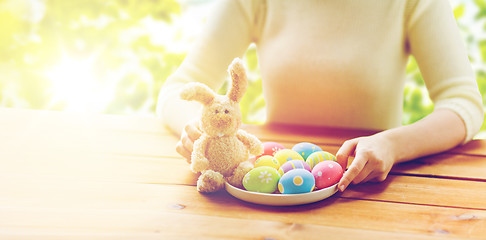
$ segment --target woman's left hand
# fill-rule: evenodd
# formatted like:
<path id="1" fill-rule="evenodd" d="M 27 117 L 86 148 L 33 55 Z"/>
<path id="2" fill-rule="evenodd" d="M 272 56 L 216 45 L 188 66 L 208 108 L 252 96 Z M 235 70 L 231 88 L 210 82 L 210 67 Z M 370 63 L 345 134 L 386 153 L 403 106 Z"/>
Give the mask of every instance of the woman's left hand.
<path id="1" fill-rule="evenodd" d="M 370 136 L 356 138 L 344 142 L 344 143 L 338 151 L 336 155 L 338 163 L 342 166 L 347 166 L 349 157 L 353 156 L 355 157 L 349 168 L 344 174 L 338 185 L 339 191 L 344 191 L 350 183 L 356 184 L 370 181 L 375 182 L 380 182 L 385 180 L 395 162 L 395 153 L 392 142 L 381 133 Z"/>

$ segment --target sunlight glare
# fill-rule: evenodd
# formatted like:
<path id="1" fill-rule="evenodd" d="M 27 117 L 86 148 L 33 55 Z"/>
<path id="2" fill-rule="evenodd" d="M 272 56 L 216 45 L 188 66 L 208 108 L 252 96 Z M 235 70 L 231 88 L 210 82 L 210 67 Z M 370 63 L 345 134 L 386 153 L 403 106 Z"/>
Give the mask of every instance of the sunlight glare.
<path id="1" fill-rule="evenodd" d="M 54 105 L 60 103 L 65 104 L 65 111 L 84 112 L 97 112 L 102 111 L 110 99 L 110 92 L 102 89 L 99 82 L 97 80 L 94 71 L 94 63 L 92 58 L 82 59 L 65 58 L 61 62 L 53 67 L 47 72 L 47 76 L 50 80 L 52 85 L 52 92 L 53 96 L 51 104 Z"/>

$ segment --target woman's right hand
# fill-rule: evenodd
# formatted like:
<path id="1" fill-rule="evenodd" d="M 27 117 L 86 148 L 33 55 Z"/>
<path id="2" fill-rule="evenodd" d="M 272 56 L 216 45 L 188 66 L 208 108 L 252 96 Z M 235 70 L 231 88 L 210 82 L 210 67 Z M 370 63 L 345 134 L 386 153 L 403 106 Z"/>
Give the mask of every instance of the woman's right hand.
<path id="1" fill-rule="evenodd" d="M 179 141 L 176 146 L 176 150 L 179 154 L 185 158 L 188 163 L 191 163 L 191 156 L 193 149 L 194 142 L 201 136 L 201 132 L 199 129 L 199 121 L 195 120 L 189 122 L 184 128 L 181 134 L 181 137 Z"/>

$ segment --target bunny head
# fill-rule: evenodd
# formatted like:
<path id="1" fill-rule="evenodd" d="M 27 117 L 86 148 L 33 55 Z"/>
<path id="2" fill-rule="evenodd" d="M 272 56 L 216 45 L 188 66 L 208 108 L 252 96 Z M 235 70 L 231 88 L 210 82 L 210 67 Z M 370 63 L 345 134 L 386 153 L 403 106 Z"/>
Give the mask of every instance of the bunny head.
<path id="1" fill-rule="evenodd" d="M 201 130 L 210 136 L 217 136 L 234 135 L 238 130 L 241 125 L 241 115 L 239 105 L 241 99 L 246 91 L 247 83 L 246 73 L 241 60 L 237 58 L 231 64 L 228 70 L 232 80 L 232 85 L 229 91 L 226 95 L 219 95 L 207 86 L 201 83 L 195 82 L 186 84 L 181 93 L 181 98 L 185 100 L 194 100 L 203 104 L 201 120 Z"/>

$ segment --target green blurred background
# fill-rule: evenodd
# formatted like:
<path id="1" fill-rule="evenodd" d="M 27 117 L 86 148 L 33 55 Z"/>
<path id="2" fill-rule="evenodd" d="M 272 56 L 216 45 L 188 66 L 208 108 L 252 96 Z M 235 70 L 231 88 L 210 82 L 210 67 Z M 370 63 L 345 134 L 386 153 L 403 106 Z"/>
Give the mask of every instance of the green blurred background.
<path id="1" fill-rule="evenodd" d="M 7 107 L 118 114 L 154 114 L 159 89 L 167 77 L 179 66 L 204 23 L 215 0 L 113 0 L 109 1 L 93 0 L 0 0 L 0 107 Z M 484 103 L 486 88 L 486 33 L 486 0 L 452 0 L 451 4 L 470 56 Z M 426 90 L 416 62 L 411 57 L 407 69 L 407 81 L 404 94 L 404 107 L 403 124 L 413 123 L 432 111 L 433 107 Z M 265 120 L 263 96 L 255 48 L 251 46 L 244 58 L 249 69 L 250 85 L 241 105 L 245 123 L 261 124 Z M 486 123 L 477 138 L 485 138 Z"/>

